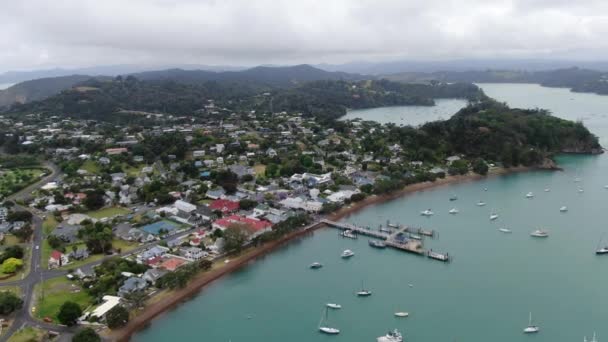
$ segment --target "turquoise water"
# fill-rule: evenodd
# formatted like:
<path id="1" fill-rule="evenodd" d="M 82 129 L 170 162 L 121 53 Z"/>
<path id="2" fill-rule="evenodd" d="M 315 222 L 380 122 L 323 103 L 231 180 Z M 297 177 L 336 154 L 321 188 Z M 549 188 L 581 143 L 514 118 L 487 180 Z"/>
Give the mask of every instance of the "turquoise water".
<path id="1" fill-rule="evenodd" d="M 407 341 L 579 341 L 597 331 L 601 340 L 608 335 L 605 285 L 608 281 L 608 257 L 596 257 L 594 251 L 601 235 L 608 230 L 604 220 L 608 195 L 608 156 L 563 156 L 558 159 L 565 172 L 532 172 L 437 188 L 366 209 L 346 219 L 354 223 L 375 226 L 388 220 L 432 228 L 439 232 L 439 238 L 425 241 L 425 247 L 447 252 L 455 257 L 450 265 L 388 249 L 380 250 L 370 248 L 365 237 L 358 240 L 340 239 L 334 229 L 324 229 L 290 244 L 203 290 L 199 296 L 153 322 L 150 327 L 133 338 L 137 341 L 189 340 L 246 342 L 290 341 L 299 342 L 322 341 L 373 341 L 388 329 L 397 328 L 404 332 Z M 501 101 L 521 100 L 515 106 L 524 106 L 544 100 L 539 106 L 551 107 L 557 99 L 553 89 L 538 87 L 533 94 L 527 85 L 482 85 L 485 91 Z M 330 312 L 331 325 L 343 330 L 339 336 L 322 336 L 316 328 L 326 302 L 340 303 L 344 309 Z M 530 310 L 542 331 L 534 337 L 522 334 Z M 599 108 L 583 106 L 589 102 L 582 101 L 580 106 L 567 111 L 562 115 L 585 116 Z M 528 234 L 540 226 L 551 231 L 548 239 L 534 239 Z M 361 286 L 361 280 L 374 294 L 368 298 L 357 298 L 354 294 Z M 604 139 L 608 137 L 598 113 L 598 125 L 589 127 Z M 342 260 L 339 255 L 347 247 L 357 254 L 349 260 Z M 393 317 L 394 311 L 409 311 L 411 316 L 403 320 Z M 306 267 L 315 260 L 326 266 L 314 272 Z M 431 207 L 435 215 L 429 218 L 421 217 L 419 212 Z M 608 97 L 593 96 L 594 100 L 608 108 Z M 489 215 L 494 209 L 501 217 L 490 223 Z M 501 234 L 497 229 L 504 226 L 511 228 L 512 234 Z M 457 207 L 461 212 L 454 216 L 447 214 L 451 207 Z M 488 203 L 484 208 L 474 205 L 479 199 Z M 533 190 L 536 198 L 526 199 L 525 194 Z M 452 194 L 458 195 L 458 202 L 447 201 Z M 570 210 L 561 214 L 559 208 L 565 204 Z M 525 93 L 535 97 L 526 102 Z M 573 182 L 575 176 L 583 180 L 579 183 Z M 561 117 L 558 107 L 552 110 Z M 565 92 L 572 97 L 582 95 Z"/>
<path id="2" fill-rule="evenodd" d="M 404 106 L 384 107 L 365 109 L 351 110 L 340 120 L 347 120 L 359 118 L 366 120 L 373 120 L 382 123 L 387 123 L 392 122 L 398 125 L 404 125 L 408 124 L 413 126 L 417 126 L 428 121 L 440 120 L 448 118 L 466 105 L 467 101 L 456 99 L 435 99 L 436 106 Z"/>

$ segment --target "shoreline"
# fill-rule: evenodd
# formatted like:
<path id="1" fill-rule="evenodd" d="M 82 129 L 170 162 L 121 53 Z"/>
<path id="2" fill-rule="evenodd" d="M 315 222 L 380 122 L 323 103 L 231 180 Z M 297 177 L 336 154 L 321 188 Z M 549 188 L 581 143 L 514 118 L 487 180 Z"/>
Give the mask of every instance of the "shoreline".
<path id="1" fill-rule="evenodd" d="M 240 269 L 256 259 L 270 253 L 281 246 L 297 238 L 311 233 L 326 225 L 318 224 L 306 230 L 292 232 L 275 241 L 269 242 L 259 247 L 246 251 L 232 259 L 229 263 L 196 276 L 185 288 L 175 291 L 169 296 L 147 306 L 140 312 L 123 328 L 109 332 L 103 335 L 113 341 L 129 341 L 132 336 L 145 328 L 156 318 L 196 296 L 209 285 L 222 277 Z M 470 173 L 466 175 L 449 176 L 435 181 L 412 184 L 390 194 L 370 196 L 359 202 L 354 203 L 327 216 L 329 220 L 337 221 L 369 207 L 422 191 L 458 184 L 471 182 L 492 177 L 537 170 L 546 171 L 541 169 L 530 167 L 514 167 L 508 169 L 500 168 L 492 169 L 486 176 Z"/>

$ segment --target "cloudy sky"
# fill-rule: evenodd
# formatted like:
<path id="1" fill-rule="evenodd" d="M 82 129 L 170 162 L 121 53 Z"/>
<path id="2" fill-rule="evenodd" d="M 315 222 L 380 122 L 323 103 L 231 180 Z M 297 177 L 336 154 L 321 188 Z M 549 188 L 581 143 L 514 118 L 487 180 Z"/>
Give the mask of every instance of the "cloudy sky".
<path id="1" fill-rule="evenodd" d="M 184 64 L 239 65 L 307 63 L 337 63 L 359 60 L 431 59 L 438 60 L 466 58 L 547 58 L 602 59 L 608 51 L 608 1 L 601 0 L 289 0 L 6 0 L 0 2 L 0 71 L 49 67 L 78 67 L 117 64 L 138 64 L 143 65 Z"/>

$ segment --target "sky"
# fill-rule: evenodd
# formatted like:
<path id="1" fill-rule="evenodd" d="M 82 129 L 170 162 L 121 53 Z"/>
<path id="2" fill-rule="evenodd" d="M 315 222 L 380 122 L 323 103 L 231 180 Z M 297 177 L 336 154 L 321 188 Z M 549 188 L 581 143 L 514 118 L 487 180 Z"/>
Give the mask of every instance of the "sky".
<path id="1" fill-rule="evenodd" d="M 6 0 L 0 2 L 0 72 L 8 70 L 26 70 L 56 67 L 70 68 L 122 64 L 155 65 L 178 64 L 237 65 L 316 63 L 342 63 L 351 61 L 420 60 L 440 60 L 478 58 L 543 58 L 602 59 L 608 52 L 608 1 L 601 0 L 305 0 Z"/>

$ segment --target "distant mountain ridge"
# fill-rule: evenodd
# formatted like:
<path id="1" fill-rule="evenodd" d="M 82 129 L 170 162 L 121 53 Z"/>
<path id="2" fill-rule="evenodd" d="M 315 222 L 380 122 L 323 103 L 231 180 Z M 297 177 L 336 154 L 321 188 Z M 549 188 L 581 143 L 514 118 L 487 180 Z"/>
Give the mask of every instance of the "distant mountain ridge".
<path id="1" fill-rule="evenodd" d="M 142 72 L 129 75 L 145 81 L 172 81 L 178 83 L 195 85 L 207 82 L 232 83 L 237 83 L 253 85 L 257 87 L 263 86 L 268 87 L 288 87 L 311 81 L 324 80 L 357 80 L 364 79 L 364 76 L 339 72 L 329 72 L 307 65 L 295 65 L 297 66 L 277 67 L 260 66 L 240 71 L 219 71 L 172 69 Z M 17 103 L 24 103 L 43 99 L 69 89 L 91 78 L 103 79 L 104 76 L 73 75 L 57 77 L 46 78 L 19 83 L 5 90 L 0 90 L 0 107 L 7 106 Z"/>

